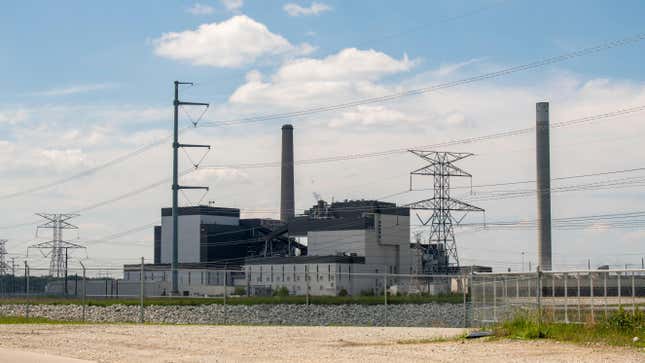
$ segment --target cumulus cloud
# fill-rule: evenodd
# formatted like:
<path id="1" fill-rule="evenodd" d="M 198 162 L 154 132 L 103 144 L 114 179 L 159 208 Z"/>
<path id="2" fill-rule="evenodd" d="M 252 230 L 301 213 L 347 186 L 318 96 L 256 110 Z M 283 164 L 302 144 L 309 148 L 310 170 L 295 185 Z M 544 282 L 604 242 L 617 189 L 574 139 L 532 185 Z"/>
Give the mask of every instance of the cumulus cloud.
<path id="1" fill-rule="evenodd" d="M 193 183 L 207 185 L 211 186 L 220 183 L 248 183 L 250 180 L 248 174 L 243 171 L 231 168 L 222 168 L 220 169 L 198 169 L 184 177 L 184 180 Z"/>
<path id="2" fill-rule="evenodd" d="M 4 124 L 14 125 L 18 123 L 22 122 L 28 119 L 30 114 L 28 110 L 21 108 L 17 109 L 11 110 L 0 110 L 0 124 L 6 123 Z"/>
<path id="3" fill-rule="evenodd" d="M 215 9 L 211 6 L 199 3 L 195 3 L 190 7 L 186 9 L 186 13 L 187 12 L 193 15 L 208 15 L 213 14 Z"/>
<path id="4" fill-rule="evenodd" d="M 230 102 L 245 104 L 253 103 L 285 105 L 292 104 L 296 101 L 314 100 L 317 96 L 333 100 L 339 100 L 350 96 L 365 95 L 371 96 L 381 94 L 384 90 L 374 82 L 388 75 L 406 72 L 413 68 L 416 63 L 405 55 L 400 59 L 395 59 L 381 52 L 349 48 L 321 59 L 313 58 L 303 58 L 287 61 L 271 76 L 270 80 L 264 81 L 262 75 L 257 71 L 250 72 L 247 76 L 247 83 L 239 87 L 230 97 Z"/>
<path id="5" fill-rule="evenodd" d="M 271 32 L 265 25 L 254 20 L 245 15 L 238 15 L 219 23 L 202 24 L 195 30 L 166 33 L 154 41 L 156 54 L 163 57 L 176 60 L 187 61 L 195 65 L 231 68 L 239 67 L 250 64 L 263 57 L 290 54 L 306 54 L 312 51 L 313 47 L 305 43 L 297 46 L 292 44 L 282 36 Z"/>
<path id="6" fill-rule="evenodd" d="M 33 92 L 28 95 L 34 96 L 63 96 L 75 94 L 86 93 L 101 90 L 109 89 L 117 87 L 117 85 L 113 83 L 100 83 L 98 84 L 85 84 L 75 85 L 59 88 L 54 88 L 42 91 Z"/>
<path id="7" fill-rule="evenodd" d="M 329 123 L 329 127 L 336 128 L 351 126 L 366 127 L 379 127 L 395 125 L 402 126 L 402 124 L 416 122 L 415 118 L 400 111 L 380 105 L 363 105 L 350 110 L 342 112 L 340 116 L 332 119 Z"/>
<path id="8" fill-rule="evenodd" d="M 318 15 L 324 12 L 329 11 L 332 9 L 329 5 L 322 3 L 317 2 L 313 1 L 310 6 L 306 7 L 293 3 L 289 3 L 285 4 L 283 8 L 286 13 L 290 16 L 301 16 Z"/>
<path id="9" fill-rule="evenodd" d="M 244 2 L 243 0 L 220 0 L 220 2 L 224 5 L 227 10 L 232 11 L 236 11 L 240 9 L 243 6 Z"/>

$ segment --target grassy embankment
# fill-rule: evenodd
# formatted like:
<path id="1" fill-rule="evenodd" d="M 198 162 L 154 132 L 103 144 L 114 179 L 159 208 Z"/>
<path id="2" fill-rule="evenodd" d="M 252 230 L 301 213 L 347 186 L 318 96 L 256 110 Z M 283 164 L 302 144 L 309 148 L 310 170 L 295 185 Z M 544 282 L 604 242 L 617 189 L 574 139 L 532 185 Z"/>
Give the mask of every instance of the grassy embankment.
<path id="1" fill-rule="evenodd" d="M 625 311 L 621 309 L 611 314 L 605 319 L 594 322 L 590 322 L 583 324 L 569 324 L 549 322 L 538 323 L 537 319 L 524 315 L 519 315 L 514 319 L 503 323 L 494 327 L 495 336 L 516 339 L 549 339 L 580 344 L 598 343 L 616 346 L 624 346 L 645 348 L 645 313 L 638 310 L 634 313 Z"/>
<path id="2" fill-rule="evenodd" d="M 335 305 L 348 304 L 377 305 L 385 303 L 383 296 L 311 296 L 308 301 L 313 305 Z M 248 297 L 242 296 L 240 297 L 228 297 L 226 303 L 232 305 L 279 304 L 306 304 L 306 296 L 276 296 L 262 297 L 254 296 Z M 224 304 L 224 299 L 220 297 L 216 298 L 185 297 L 156 297 L 144 299 L 144 305 L 189 305 Z M 388 304 L 412 304 L 435 303 L 462 303 L 464 297 L 456 295 L 423 296 L 419 295 L 403 296 L 388 296 Z M 0 298 L 0 304 L 24 304 L 28 303 L 34 305 L 40 304 L 59 305 L 71 304 L 79 305 L 83 302 L 78 298 L 42 297 L 28 299 L 20 298 Z M 89 306 L 134 305 L 139 305 L 139 299 L 123 298 L 119 299 L 113 298 L 88 298 L 85 303 Z"/>

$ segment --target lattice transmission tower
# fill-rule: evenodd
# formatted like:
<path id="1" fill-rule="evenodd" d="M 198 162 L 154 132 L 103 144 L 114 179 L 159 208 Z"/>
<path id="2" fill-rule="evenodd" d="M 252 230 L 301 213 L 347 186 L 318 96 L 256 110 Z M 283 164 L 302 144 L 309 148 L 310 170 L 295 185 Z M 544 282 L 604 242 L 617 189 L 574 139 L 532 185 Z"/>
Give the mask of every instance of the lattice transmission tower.
<path id="1" fill-rule="evenodd" d="M 7 240 L 5 239 L 0 239 L 0 275 L 5 275 L 10 268 L 6 260 L 7 253 L 6 246 Z"/>
<path id="2" fill-rule="evenodd" d="M 49 241 L 36 244 L 28 247 L 43 250 L 49 250 L 49 252 L 43 252 L 44 257 L 50 256 L 50 262 L 49 275 L 55 277 L 63 277 L 66 275 L 68 262 L 68 249 L 81 249 L 86 247 L 77 244 L 63 240 L 63 230 L 70 229 L 78 229 L 78 227 L 69 223 L 68 220 L 79 215 L 77 214 L 60 214 L 39 213 L 35 214 L 47 220 L 47 221 L 37 227 L 37 236 L 39 230 L 44 228 L 53 230 L 53 238 Z"/>
<path id="3" fill-rule="evenodd" d="M 468 212 L 484 212 L 484 209 L 450 197 L 450 177 L 473 177 L 469 173 L 458 167 L 454 163 L 465 158 L 472 156 L 472 153 L 448 152 L 417 150 L 408 150 L 430 164 L 410 172 L 410 190 L 413 190 L 413 176 L 417 175 L 424 176 L 433 176 L 433 197 L 406 205 L 412 210 L 427 210 L 432 211 L 432 216 L 425 220 L 417 213 L 417 217 L 424 226 L 430 224 L 429 244 L 443 245 L 448 258 L 447 264 L 459 267 L 459 258 L 454 231 L 454 226 L 459 224 Z M 465 212 L 460 218 L 455 218 L 451 212 Z M 448 262 L 451 257 L 454 263 Z"/>

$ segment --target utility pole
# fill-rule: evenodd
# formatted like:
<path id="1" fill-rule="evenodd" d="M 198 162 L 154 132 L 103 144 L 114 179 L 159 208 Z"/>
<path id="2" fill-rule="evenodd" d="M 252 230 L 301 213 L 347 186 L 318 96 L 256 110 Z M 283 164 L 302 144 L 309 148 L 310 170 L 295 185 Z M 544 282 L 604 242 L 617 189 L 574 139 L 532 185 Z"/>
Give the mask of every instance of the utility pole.
<path id="1" fill-rule="evenodd" d="M 67 273 L 67 249 L 84 249 L 85 247 L 78 244 L 63 240 L 63 230 L 68 229 L 78 229 L 78 227 L 66 221 L 79 215 L 77 214 L 59 214 L 37 213 L 37 215 L 47 220 L 47 222 L 38 226 L 37 231 L 43 228 L 48 228 L 53 230 L 53 236 L 52 240 L 46 242 L 38 243 L 28 247 L 38 249 L 50 249 L 49 253 L 43 253 L 44 256 L 50 256 L 50 264 L 49 275 L 53 277 L 66 277 Z M 64 249 L 65 255 L 63 253 Z"/>
<path id="2" fill-rule="evenodd" d="M 444 245 L 448 258 L 453 258 L 455 267 L 459 268 L 459 260 L 453 226 L 459 224 L 468 212 L 484 212 L 484 209 L 475 206 L 450 197 L 450 177 L 463 177 L 472 178 L 472 175 L 453 164 L 465 158 L 472 156 L 472 153 L 449 152 L 443 152 L 420 150 L 409 150 L 410 152 L 428 162 L 429 164 L 410 173 L 410 190 L 412 190 L 412 179 L 413 175 L 433 176 L 434 180 L 434 197 L 405 205 L 410 209 L 421 210 L 432 210 L 432 215 L 428 220 L 423 220 L 417 215 L 424 226 L 430 224 L 430 231 L 429 244 Z M 458 220 L 450 213 L 454 211 L 466 213 Z M 445 273 L 449 271 L 438 271 Z"/>
<path id="3" fill-rule="evenodd" d="M 179 148 L 206 148 L 210 149 L 210 145 L 179 144 L 179 114 L 179 106 L 200 106 L 209 107 L 208 103 L 185 102 L 179 100 L 179 85 L 193 85 L 193 82 L 186 82 L 174 81 L 174 114 L 173 137 L 173 173 L 172 196 L 172 222 L 173 226 L 172 239 L 172 259 L 171 263 L 172 277 L 172 289 L 171 294 L 175 296 L 179 294 L 178 285 L 178 272 L 177 270 L 179 261 L 178 256 L 178 192 L 182 189 L 200 189 L 208 191 L 209 187 L 185 186 L 180 186 L 178 179 L 178 152 Z"/>

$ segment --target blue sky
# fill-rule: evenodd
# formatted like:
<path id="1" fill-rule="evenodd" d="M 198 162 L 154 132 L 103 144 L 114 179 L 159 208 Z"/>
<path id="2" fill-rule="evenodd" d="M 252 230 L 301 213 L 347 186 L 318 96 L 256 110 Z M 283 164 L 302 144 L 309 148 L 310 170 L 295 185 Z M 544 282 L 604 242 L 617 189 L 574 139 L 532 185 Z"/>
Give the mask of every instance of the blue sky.
<path id="1" fill-rule="evenodd" d="M 182 92 L 187 99 L 213 103 L 204 120 L 210 122 L 252 115 L 296 110 L 378 96 L 459 79 L 534 61 L 645 32 L 642 22 L 645 6 L 641 1 L 533 2 L 517 0 L 461 1 L 208 1 L 17 2 L 5 6 L 0 14 L 0 163 L 3 194 L 47 183 L 96 166 L 168 135 L 171 124 L 172 80 L 196 81 L 197 85 Z M 205 162 L 217 166 L 278 160 L 279 124 L 295 123 L 297 155 L 304 159 L 407 147 L 532 126 L 535 101 L 551 100 L 554 123 L 645 104 L 644 43 L 640 42 L 538 69 L 418 97 L 291 120 L 278 120 L 245 126 L 187 131 L 186 140 L 214 145 Z M 31 221 L 34 213 L 74 210 L 158 181 L 169 175 L 169 148 L 160 146 L 118 165 L 61 186 L 3 201 L 0 211 L 12 225 Z M 553 132 L 553 175 L 558 176 L 645 166 L 638 140 L 645 132 L 640 113 L 620 119 Z M 313 193 L 336 199 L 384 196 L 406 188 L 407 172 L 419 164 L 411 156 L 399 155 L 390 157 L 306 167 L 297 170 L 297 207 L 302 210 L 314 202 Z M 191 174 L 185 182 L 204 183 L 213 187 L 206 199 L 276 217 L 278 176 L 275 169 L 248 170 L 230 167 Z M 158 219 L 159 208 L 168 204 L 170 191 L 162 187 L 82 214 L 78 219 L 81 241 L 114 234 Z M 476 184 L 534 178 L 532 138 L 528 136 L 463 147 L 479 156 L 464 166 L 472 169 Z M 620 251 L 641 253 L 645 233 L 637 229 L 613 231 L 557 231 L 556 262 L 565 267 L 582 265 L 588 256 L 605 263 L 635 263 L 640 257 L 603 253 L 607 239 L 617 244 Z M 464 235 L 461 245 L 473 262 L 499 261 L 496 267 L 516 266 L 521 251 L 534 252 L 534 231 L 487 231 Z M 640 189 L 567 194 L 553 201 L 555 217 L 640 210 L 644 198 Z M 99 244 L 89 249 L 90 258 L 114 264 L 143 255 L 150 257 L 152 233 L 146 230 L 121 238 L 119 251 Z M 534 219 L 535 203 L 530 199 L 484 202 L 489 220 Z M 23 253 L 33 234 L 33 226 L 3 230 L 14 253 Z M 573 250 L 595 245 L 577 259 L 568 257 Z M 416 195 L 404 195 L 395 202 L 411 202 Z M 496 256 L 498 250 L 509 251 L 507 257 Z"/>
<path id="2" fill-rule="evenodd" d="M 317 46 L 316 56 L 332 54 L 346 47 L 374 48 L 393 56 L 404 54 L 424 60 L 417 71 L 467 59 L 484 57 L 499 64 L 517 64 L 640 32 L 644 4 L 638 1 L 588 1 L 582 6 L 577 2 L 545 1 L 538 6 L 528 1 L 508 0 L 504 1 L 377 1 L 327 2 L 334 10 L 317 16 L 290 17 L 282 9 L 283 1 L 246 2 L 240 11 L 294 42 L 309 42 Z M 193 2 L 163 2 L 152 1 L 93 3 L 75 0 L 56 4 L 39 1 L 21 1 L 6 7 L 0 16 L 2 31 L 0 35 L 0 64 L 5 71 L 2 96 L 6 102 L 28 103 L 40 101 L 21 94 L 81 84 L 114 83 L 121 87 L 90 94 L 59 98 L 55 101 L 114 102 L 142 102 L 160 104 L 165 102 L 169 80 L 177 78 L 210 81 L 217 84 L 211 90 L 225 95 L 243 80 L 244 69 L 212 69 L 208 67 L 187 67 L 185 63 L 161 59 L 154 55 L 150 41 L 165 32 L 191 29 L 205 22 L 218 22 L 229 18 L 232 14 L 217 2 L 201 2 L 216 8 L 211 15 L 195 16 L 185 11 Z M 642 79 L 641 48 L 631 47 L 571 62 L 578 73 Z"/>

